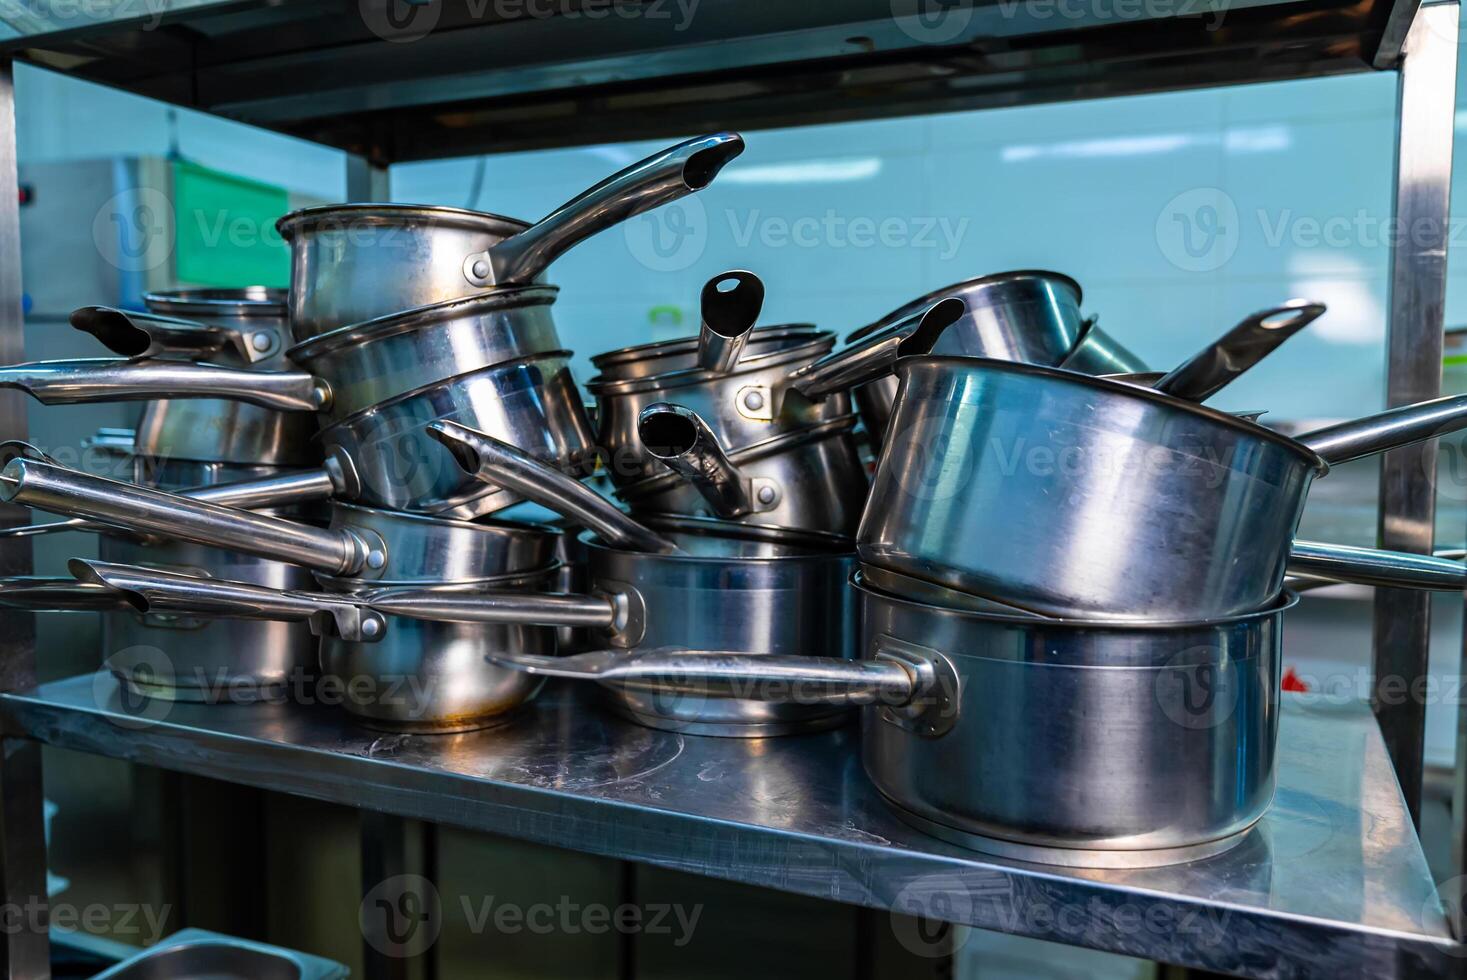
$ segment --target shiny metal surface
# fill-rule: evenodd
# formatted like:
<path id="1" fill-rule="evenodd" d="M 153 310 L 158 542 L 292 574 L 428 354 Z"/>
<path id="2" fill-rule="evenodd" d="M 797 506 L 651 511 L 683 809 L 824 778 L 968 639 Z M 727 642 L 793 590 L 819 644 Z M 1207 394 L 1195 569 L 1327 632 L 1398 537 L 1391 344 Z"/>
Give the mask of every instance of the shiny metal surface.
<path id="1" fill-rule="evenodd" d="M 352 575 L 386 567 L 385 543 L 378 537 L 345 528 L 322 529 L 261 514 L 221 506 L 162 491 L 98 477 L 35 460 L 15 458 L 0 471 L 0 498 L 65 516 L 89 518 L 141 533 L 236 551 L 311 568 L 332 575 Z"/>
<path id="2" fill-rule="evenodd" d="M 1323 314 L 1326 308 L 1323 304 L 1302 300 L 1293 300 L 1285 304 L 1249 315 L 1225 334 L 1150 385 L 1157 390 L 1171 396 L 1200 402 L 1204 401 L 1255 365 L 1290 337 Z"/>
<path id="3" fill-rule="evenodd" d="M 902 810 L 966 834 L 1044 848 L 1131 852 L 1118 859 L 1130 865 L 1188 859 L 1185 854 L 1136 854 L 1189 847 L 1236 836 L 1263 816 L 1274 795 L 1283 612 L 1296 601 L 1290 597 L 1268 610 L 1214 623 L 1162 628 L 1128 627 L 1001 617 L 914 603 L 861 587 L 860 656 L 870 659 L 889 649 L 910 646 L 944 656 L 957 671 L 959 691 L 950 730 L 934 738 L 892 707 L 867 708 L 863 723 L 863 762 L 876 787 Z M 1070 854 L 1074 864 L 1107 864 L 1107 856 Z"/>
<path id="4" fill-rule="evenodd" d="M 188 927 L 96 975 L 92 980 L 345 980 L 349 971 L 343 964 L 276 946 L 263 944 L 196 928 Z"/>
<path id="5" fill-rule="evenodd" d="M 963 319 L 965 311 L 962 299 L 947 297 L 880 332 L 871 335 L 792 373 L 788 386 L 807 398 L 818 400 L 832 393 L 857 387 L 889 375 L 899 357 L 924 355 L 933 350 L 935 343 Z"/>
<path id="6" fill-rule="evenodd" d="M 161 357 L 190 360 L 206 360 L 222 354 L 229 360 L 250 363 L 267 355 L 272 348 L 278 350 L 281 338 L 270 335 L 268 344 L 256 342 L 244 328 L 181 319 L 154 313 L 142 313 L 110 307 L 91 306 L 75 309 L 68 317 L 72 326 L 95 337 L 111 351 L 130 359 L 145 359 Z M 268 328 L 262 325 L 259 330 L 268 332 Z"/>
<path id="7" fill-rule="evenodd" d="M 1335 545 L 1325 545 L 1296 539 L 1291 546 L 1288 565 L 1289 573 L 1342 582 L 1350 582 L 1381 587 L 1443 591 L 1461 591 L 1467 587 L 1467 567 L 1459 560 L 1408 553 Z"/>
<path id="8" fill-rule="evenodd" d="M 73 559 L 68 562 L 68 569 L 80 583 L 104 587 L 123 597 L 140 615 L 185 614 L 197 616 L 288 623 L 309 623 L 317 635 L 335 635 L 354 641 L 372 642 L 381 639 L 385 631 L 385 621 L 379 613 L 346 597 L 279 586 L 272 587 L 222 576 L 215 577 L 202 569 L 177 571 L 154 564 L 146 566 L 122 561 Z M 286 681 L 284 672 L 275 680 Z"/>
<path id="9" fill-rule="evenodd" d="M 126 602 L 116 593 L 104 586 L 83 583 L 62 577 L 28 576 L 0 578 L 0 608 L 11 610 L 40 611 L 111 611 L 128 608 Z"/>
<path id="10" fill-rule="evenodd" d="M 731 453 L 774 436 L 850 414 L 850 397 L 839 391 L 818 402 L 785 398 L 783 390 L 791 373 L 828 352 L 835 341 L 832 334 L 780 329 L 776 331 L 755 331 L 745 353 L 733 370 L 723 375 L 684 366 L 651 374 L 610 377 L 598 358 L 592 360 L 604 373 L 585 385 L 596 401 L 596 437 L 614 484 L 619 488 L 665 472 L 665 466 L 643 448 L 636 432 L 640 415 L 649 405 L 672 401 L 698 414 L 708 424 L 721 446 Z M 695 340 L 641 348 L 644 359 L 615 360 L 617 370 L 634 371 L 648 368 L 647 361 L 679 363 L 697 356 Z M 615 358 L 628 356 L 616 351 Z"/>
<path id="11" fill-rule="evenodd" d="M 104 358 L 48 361 L 0 366 L 0 386 L 24 391 L 44 405 L 63 405 L 107 401 L 132 401 L 159 398 L 233 398 L 276 411 L 316 412 L 325 408 L 330 402 L 330 388 L 305 372 L 254 372 L 218 365 L 159 360 L 135 361 Z"/>
<path id="12" fill-rule="evenodd" d="M 855 343 L 919 314 L 945 298 L 960 298 L 967 312 L 934 353 L 982 356 L 1055 366 L 1071 351 L 1081 337 L 1083 320 L 1080 309 L 1083 296 L 1080 285 L 1068 276 L 1044 270 L 1023 270 L 982 276 L 937 289 L 909 302 L 876 321 L 848 334 L 847 343 Z"/>
<path id="13" fill-rule="evenodd" d="M 852 432 L 856 417 L 848 415 L 790 431 L 727 454 L 730 461 L 750 484 L 757 508 L 741 520 L 745 523 L 805 529 L 853 536 L 860 518 L 870 480 Z M 615 494 L 636 515 L 717 515 L 704 496 L 677 473 L 666 473 L 620 487 Z M 767 487 L 776 497 L 772 503 L 759 499 L 759 493 Z"/>
<path id="14" fill-rule="evenodd" d="M 700 337 L 689 337 L 616 349 L 593 356 L 591 360 L 598 373 L 591 383 L 604 384 L 675 374 L 680 378 L 692 373 L 704 378 L 711 376 L 699 366 Z M 754 328 L 748 337 L 740 362 L 758 362 L 770 367 L 776 360 L 782 363 L 813 359 L 829 351 L 835 340 L 829 332 L 818 330 L 811 324 L 786 324 Z"/>
<path id="15" fill-rule="evenodd" d="M 102 665 L 137 695 L 174 701 L 194 701 L 212 704 L 256 706 L 269 698 L 288 697 L 294 686 L 317 674 L 317 642 L 308 629 L 296 623 L 223 620 L 168 611 L 148 612 L 133 607 L 103 617 Z M 150 546 L 105 535 L 99 542 L 99 554 L 104 562 L 149 566 L 152 571 L 202 574 L 279 590 L 309 589 L 314 583 L 308 570 L 280 562 L 256 559 L 196 544 L 172 541 Z"/>
<path id="16" fill-rule="evenodd" d="M 1063 368 L 1095 376 L 1142 373 L 1148 370 L 1146 363 L 1097 326 L 1098 318 L 1092 317 L 1086 322 L 1079 341 L 1071 352 L 1059 365 Z"/>
<path id="17" fill-rule="evenodd" d="M 319 448 L 311 441 L 318 424 L 313 416 L 295 412 L 280 412 L 238 401 L 203 399 L 162 399 L 146 404 L 138 424 L 137 451 L 151 457 L 304 466 L 320 462 Z M 285 291 L 258 287 L 237 289 L 199 289 L 146 294 L 145 302 L 150 312 L 176 318 L 191 318 L 209 328 L 218 328 L 230 337 L 231 365 L 259 370 L 286 371 L 295 367 L 284 355 L 289 341 Z"/>
<path id="18" fill-rule="evenodd" d="M 1467 398 L 1427 404 L 1409 415 L 1370 417 L 1293 440 L 1250 422 L 1143 388 L 1035 366 L 990 360 L 929 357 L 904 360 L 897 369 L 904 386 L 888 433 L 907 450 L 882 455 L 857 538 L 861 561 L 1047 615 L 1170 622 L 1223 617 L 1261 608 L 1278 594 L 1308 485 L 1333 459 L 1350 458 L 1390 440 L 1420 438 L 1467 423 Z"/>
<path id="19" fill-rule="evenodd" d="M 516 448 L 484 433 L 452 421 L 436 421 L 427 426 L 429 436 L 446 448 L 459 468 L 476 479 L 506 487 L 574 522 L 577 526 L 590 528 L 614 546 L 657 553 L 676 552 L 676 545 L 623 514 L 593 490 L 573 478 L 547 467 Z"/>
<path id="20" fill-rule="evenodd" d="M 579 389 L 569 369 L 569 353 L 561 351 L 510 362 L 468 373 L 375 406 L 323 428 L 319 438 L 328 455 L 337 451 L 354 461 L 361 481 L 361 501 L 374 506 L 471 518 L 488 514 L 517 502 L 520 497 L 502 488 L 485 484 L 463 473 L 427 432 L 426 425 L 439 420 L 459 421 L 511 444 L 565 472 L 580 473 L 592 464 L 596 442 Z"/>
<path id="21" fill-rule="evenodd" d="M 716 276 L 705 283 L 700 297 L 701 323 L 698 340 L 697 365 L 704 370 L 722 374 L 732 370 L 741 357 L 763 306 L 765 291 L 762 281 L 753 273 L 741 270 L 733 270 Z"/>
<path id="22" fill-rule="evenodd" d="M 332 468 L 319 468 L 314 470 L 292 471 L 239 482 L 193 486 L 176 492 L 194 499 L 247 510 L 274 508 L 324 500 L 339 492 L 345 492 L 346 485 Z M 81 518 L 71 518 L 66 520 L 0 529 L 0 539 L 15 537 L 29 537 L 65 531 L 116 531 L 114 526 Z M 164 479 L 152 484 L 160 487 L 177 486 L 176 482 Z"/>
<path id="23" fill-rule="evenodd" d="M 549 308 L 559 291 L 553 286 L 499 289 L 332 330 L 289 348 L 286 357 L 329 382 L 333 396 L 328 418 L 339 419 L 397 397 L 481 369 L 562 349 Z"/>
<path id="24" fill-rule="evenodd" d="M 275 225 L 292 250 L 290 313 L 291 328 L 299 342 L 340 327 L 463 297 L 489 286 L 526 284 L 538 278 L 552 260 L 580 241 L 630 217 L 701 189 L 744 147 L 740 136 L 724 133 L 688 141 L 634 164 L 591 188 L 533 226 L 502 216 L 450 208 L 379 204 L 329 206 L 295 211 Z"/>
<path id="25" fill-rule="evenodd" d="M 939 289 L 912 301 L 847 336 L 847 344 L 857 344 L 921 312 L 946 297 L 961 298 L 968 312 L 931 346 L 931 353 L 992 357 L 1055 366 L 1071 355 L 1092 324 L 1081 317 L 1082 290 L 1077 282 L 1062 274 L 1037 270 L 1024 270 L 976 278 Z M 891 414 L 898 387 L 894 378 L 879 378 L 856 388 L 852 393 L 875 452 L 880 453 L 882 437 Z"/>
<path id="26" fill-rule="evenodd" d="M 1287 972 L 1299 976 L 1402 979 L 1420 969 L 1449 970 L 1458 962 L 1431 876 L 1368 708 L 1351 702 L 1284 693 L 1280 707 L 1275 802 L 1240 846 L 1204 862 L 1142 870 L 1082 870 L 1047 867 L 974 853 L 936 839 L 901 822 L 863 774 L 854 730 L 762 741 L 696 738 L 610 720 L 575 686 L 550 688 L 511 723 L 486 734 L 384 741 L 340 712 L 283 703 L 241 713 L 175 704 L 166 716 L 141 728 L 118 694 L 84 676 L 0 698 L 0 715 L 32 736 L 51 744 L 565 848 L 883 910 L 923 911 L 947 921 L 1227 973 Z"/>
<path id="27" fill-rule="evenodd" d="M 854 597 L 845 584 L 854 563 L 848 540 L 822 535 L 801 535 L 769 530 L 765 542 L 751 537 L 758 529 L 685 518 L 649 519 L 653 529 L 673 537 L 684 554 L 659 556 L 610 548 L 588 533 L 581 538 L 587 550 L 588 575 L 594 589 L 610 593 L 633 590 L 647 606 L 646 624 L 638 643 L 641 648 L 672 647 L 777 655 L 794 654 L 850 659 L 854 651 Z M 749 699 L 618 689 L 607 692 L 613 708 L 643 725 L 698 734 L 741 736 L 775 735 L 843 724 L 848 716 L 842 706 L 779 704 Z M 618 644 L 621 638 L 608 631 L 591 630 L 591 642 Z"/>
<path id="28" fill-rule="evenodd" d="M 723 519 L 734 519 L 748 515 L 755 510 L 755 490 L 731 461 L 708 426 L 695 412 L 671 403 L 655 403 L 639 414 L 638 437 L 644 448 L 690 484 L 705 501 L 713 516 Z M 778 488 L 768 486 L 769 504 L 777 500 Z"/>

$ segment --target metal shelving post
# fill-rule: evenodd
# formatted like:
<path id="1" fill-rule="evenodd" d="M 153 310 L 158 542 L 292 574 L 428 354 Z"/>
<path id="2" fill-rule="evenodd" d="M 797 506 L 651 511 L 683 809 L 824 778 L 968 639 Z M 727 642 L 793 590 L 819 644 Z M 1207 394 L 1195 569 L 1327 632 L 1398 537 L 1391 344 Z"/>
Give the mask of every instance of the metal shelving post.
<path id="1" fill-rule="evenodd" d="M 49 947 L 45 913 L 47 904 L 41 745 L 12 732 L 0 732 L 0 891 L 0 914 L 6 924 L 19 922 L 20 927 L 0 929 L 5 976 L 17 980 L 49 977 Z M 0 358 L 11 364 L 24 359 L 18 180 L 13 69 L 10 59 L 0 59 Z M 0 691 L 22 690 L 36 684 L 35 618 L 26 612 L 0 612 Z M 26 406 L 14 391 L 0 396 L 0 439 L 24 439 L 27 433 Z M 0 575 L 29 575 L 33 551 L 28 539 L 7 540 L 0 548 Z M 26 510 L 6 504 L 0 507 L 0 527 L 26 522 Z"/>

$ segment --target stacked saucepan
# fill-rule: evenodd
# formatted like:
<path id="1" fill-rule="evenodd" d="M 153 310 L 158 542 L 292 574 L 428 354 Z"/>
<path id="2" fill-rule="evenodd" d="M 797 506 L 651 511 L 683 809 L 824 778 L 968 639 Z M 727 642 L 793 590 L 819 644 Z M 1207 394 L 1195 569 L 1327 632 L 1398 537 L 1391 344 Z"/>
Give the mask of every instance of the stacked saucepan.
<path id="1" fill-rule="evenodd" d="M 1200 403 L 1323 312 L 1322 305 L 1298 301 L 1250 317 L 1171 373 L 1096 377 L 1063 368 L 965 355 L 904 356 L 895 364 L 900 386 L 857 539 L 858 660 L 752 655 L 736 650 L 599 651 L 563 658 L 524 656 L 503 659 L 539 676 L 577 677 L 641 691 L 823 705 L 864 704 L 863 753 L 867 773 L 906 819 L 939 836 L 991 853 L 1075 866 L 1142 866 L 1198 859 L 1235 845 L 1271 802 L 1277 729 L 1282 614 L 1296 602 L 1284 579 L 1327 578 L 1461 590 L 1464 569 L 1453 561 L 1292 541 L 1308 485 L 1335 464 L 1467 426 L 1467 396 L 1399 409 L 1291 439 L 1258 425 L 1255 413 L 1231 414 Z"/>
<path id="2" fill-rule="evenodd" d="M 534 225 L 472 211 L 359 204 L 293 213 L 279 222 L 294 262 L 283 324 L 278 297 L 252 293 L 161 298 L 147 315 L 88 308 L 76 320 L 124 359 L 23 365 L 0 370 L 0 380 L 49 401 L 151 398 L 119 479 L 71 470 L 19 443 L 0 457 L 0 498 L 72 518 L 53 527 L 106 529 L 101 560 L 71 562 L 75 583 L 17 580 L 0 586 L 5 605 L 115 610 L 112 644 L 165 649 L 172 672 L 114 651 L 111 669 L 144 694 L 192 696 L 179 668 L 217 667 L 274 687 L 285 664 L 305 660 L 366 725 L 428 734 L 507 722 L 550 675 L 599 682 L 612 709 L 642 724 L 693 734 L 769 736 L 825 729 L 861 712 L 865 769 L 905 818 L 937 835 L 991 852 L 1063 864 L 1133 866 L 1195 859 L 1233 846 L 1270 803 L 1277 727 L 1281 620 L 1299 587 L 1330 580 L 1460 590 L 1466 577 L 1458 562 L 1293 541 L 1307 487 L 1332 464 L 1467 426 L 1467 398 L 1438 400 L 1291 439 L 1202 402 L 1324 311 L 1300 300 L 1249 317 L 1174 371 L 1155 375 L 1081 312 L 1080 286 L 1056 272 L 1020 271 L 972 279 L 916 299 L 847 338 L 799 324 L 758 326 L 765 286 L 751 271 L 729 270 L 702 286 L 699 335 L 595 356 L 593 426 L 550 315 L 558 291 L 540 280 L 546 264 L 588 234 L 707 185 L 743 142 L 725 133 L 689 141 L 625 169 Z M 165 644 L 217 621 L 281 632 Z M 621 507 L 586 484 L 600 458 Z M 513 518 L 531 503 L 555 512 L 555 524 Z M 876 456 L 869 481 L 858 432 Z M 567 630 L 590 651 L 566 655 Z"/>

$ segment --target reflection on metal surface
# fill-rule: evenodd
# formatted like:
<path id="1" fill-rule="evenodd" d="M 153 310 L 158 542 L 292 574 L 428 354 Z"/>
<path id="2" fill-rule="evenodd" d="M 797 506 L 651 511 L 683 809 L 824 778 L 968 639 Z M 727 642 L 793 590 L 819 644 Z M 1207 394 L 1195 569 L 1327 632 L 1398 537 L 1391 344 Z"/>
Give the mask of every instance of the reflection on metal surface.
<path id="1" fill-rule="evenodd" d="M 618 723 L 571 690 L 551 690 L 514 721 L 490 732 L 446 737 L 383 737 L 352 724 L 344 713 L 317 706 L 263 705 L 244 713 L 175 704 L 166 718 L 118 738 L 118 724 L 135 724 L 115 696 L 95 698 L 92 677 L 81 677 L 0 698 L 0 713 L 42 741 L 356 805 L 367 805 L 523 839 L 878 908 L 892 908 L 903 894 L 936 892 L 958 922 L 1224 972 L 1251 972 L 1262 950 L 1278 969 L 1317 975 L 1358 975 L 1364 962 L 1375 976 L 1400 976 L 1411 961 L 1441 969 L 1451 965 L 1445 919 L 1371 715 L 1362 705 L 1286 695 L 1282 704 L 1277 799 L 1250 837 L 1224 855 L 1191 864 L 1144 870 L 1065 870 L 984 857 L 928 837 L 897 819 L 862 774 L 852 731 L 748 742 L 694 737 Z"/>

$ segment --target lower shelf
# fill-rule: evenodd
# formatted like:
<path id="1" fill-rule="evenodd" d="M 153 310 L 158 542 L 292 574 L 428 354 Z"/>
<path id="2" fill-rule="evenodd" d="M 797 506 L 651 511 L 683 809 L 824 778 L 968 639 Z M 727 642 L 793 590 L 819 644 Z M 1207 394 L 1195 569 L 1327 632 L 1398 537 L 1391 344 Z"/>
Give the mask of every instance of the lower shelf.
<path id="1" fill-rule="evenodd" d="M 498 730 L 447 736 L 388 735 L 363 729 L 337 709 L 291 705 L 164 705 L 142 717 L 124 711 L 110 676 L 79 677 L 0 697 L 0 714 L 9 730 L 54 745 L 285 792 L 791 892 L 1217 971 L 1257 977 L 1394 977 L 1461 966 L 1467 950 L 1452 943 L 1445 916 L 1373 718 L 1365 705 L 1322 705 L 1285 694 L 1276 800 L 1248 840 L 1222 855 L 1187 865 L 1128 871 L 1059 869 L 981 856 L 931 838 L 897 820 L 862 774 L 853 730 L 749 741 L 652 731 L 612 717 L 581 692 L 550 688 L 524 713 Z"/>

